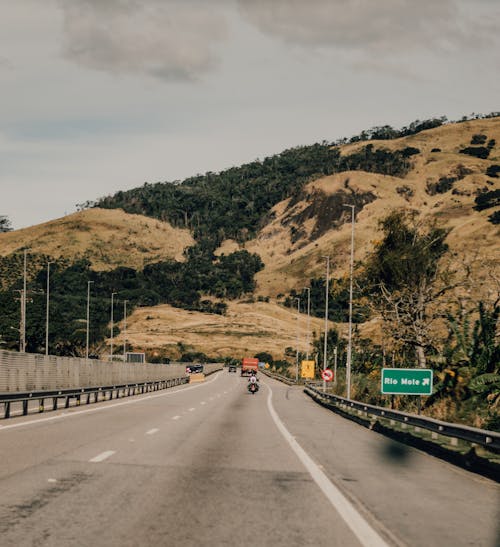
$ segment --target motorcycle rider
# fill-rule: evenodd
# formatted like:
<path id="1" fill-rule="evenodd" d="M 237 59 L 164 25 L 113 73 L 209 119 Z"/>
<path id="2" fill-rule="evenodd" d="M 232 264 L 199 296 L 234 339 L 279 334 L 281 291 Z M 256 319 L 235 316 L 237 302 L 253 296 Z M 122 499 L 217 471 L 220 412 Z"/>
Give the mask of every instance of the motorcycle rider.
<path id="1" fill-rule="evenodd" d="M 255 371 L 252 371 L 249 380 L 248 379 L 249 384 L 248 388 L 250 389 L 252 384 L 255 384 L 256 391 L 257 390 L 259 389 L 258 382 Z"/>

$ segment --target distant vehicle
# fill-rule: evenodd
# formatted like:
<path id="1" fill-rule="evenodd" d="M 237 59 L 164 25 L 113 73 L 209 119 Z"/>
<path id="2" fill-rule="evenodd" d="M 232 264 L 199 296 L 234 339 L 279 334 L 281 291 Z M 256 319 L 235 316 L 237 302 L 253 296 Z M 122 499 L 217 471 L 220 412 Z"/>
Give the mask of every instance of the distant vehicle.
<path id="1" fill-rule="evenodd" d="M 228 372 L 235 372 L 236 374 L 237 370 L 237 366 L 233 364 L 230 364 L 228 368 Z"/>
<path id="2" fill-rule="evenodd" d="M 198 373 L 202 373 L 204 369 L 203 365 L 199 364 L 194 364 L 186 366 L 186 373 L 189 374 Z"/>
<path id="3" fill-rule="evenodd" d="M 241 376 L 250 376 L 253 372 L 257 373 L 258 369 L 258 364 L 259 362 L 257 358 L 249 358 L 247 357 L 242 359 L 241 372 Z"/>

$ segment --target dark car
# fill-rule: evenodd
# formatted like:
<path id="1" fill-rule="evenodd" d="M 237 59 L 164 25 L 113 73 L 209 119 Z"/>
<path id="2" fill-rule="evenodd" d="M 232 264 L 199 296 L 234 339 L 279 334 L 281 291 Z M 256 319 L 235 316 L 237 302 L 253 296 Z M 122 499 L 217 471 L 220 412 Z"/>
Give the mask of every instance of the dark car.
<path id="1" fill-rule="evenodd" d="M 228 370 L 230 372 L 235 372 L 236 374 L 237 370 L 237 366 L 235 365 L 229 365 Z"/>
<path id="2" fill-rule="evenodd" d="M 199 364 L 194 364 L 186 366 L 186 373 L 189 374 L 198 373 L 202 373 L 203 371 L 203 365 Z"/>

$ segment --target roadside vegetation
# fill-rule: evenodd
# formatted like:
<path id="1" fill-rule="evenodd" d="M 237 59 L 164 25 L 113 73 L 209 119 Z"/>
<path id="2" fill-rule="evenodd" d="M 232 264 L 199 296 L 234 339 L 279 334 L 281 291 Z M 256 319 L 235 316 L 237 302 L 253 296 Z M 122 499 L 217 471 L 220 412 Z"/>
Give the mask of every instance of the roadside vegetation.
<path id="1" fill-rule="evenodd" d="M 424 413 L 439 419 L 459 422 L 500 431 L 500 340 L 498 333 L 500 326 L 500 279 L 491 271 L 491 300 L 475 302 L 462 298 L 444 298 L 455 290 L 467 289 L 468 279 L 448 267 L 445 259 L 448 248 L 445 242 L 447 232 L 433 225 L 425 226 L 416 223 L 414 214 L 403 211 L 394 211 L 379 222 L 384 237 L 376 244 L 372 253 L 364 264 L 358 264 L 356 271 L 356 292 L 354 309 L 370 310 L 369 317 L 379 317 L 383 319 L 384 343 L 380 346 L 360 336 L 354 328 L 352 367 L 352 398 L 376 405 L 392 405 L 401 410 L 416 411 L 415 397 L 399 396 L 390 398 L 380 394 L 380 374 L 383 367 L 432 368 L 435 375 L 434 393 L 424 401 Z M 330 330 L 327 339 L 328 366 L 333 367 L 334 351 L 336 347 L 339 376 L 335 391 L 340 395 L 345 395 L 346 340 L 335 330 Z M 348 300 L 345 283 L 335 279 L 328 299 L 333 302 L 330 320 L 345 323 Z M 317 280 L 310 280 L 316 297 L 323 305 L 312 308 L 312 314 L 324 313 L 324 284 Z M 319 373 L 324 361 L 324 334 L 313 340 Z M 294 367 L 287 363 L 274 365 L 276 370 L 294 376 Z M 354 313 L 353 322 L 358 323 L 364 316 Z M 284 301 L 291 304 L 294 293 Z"/>

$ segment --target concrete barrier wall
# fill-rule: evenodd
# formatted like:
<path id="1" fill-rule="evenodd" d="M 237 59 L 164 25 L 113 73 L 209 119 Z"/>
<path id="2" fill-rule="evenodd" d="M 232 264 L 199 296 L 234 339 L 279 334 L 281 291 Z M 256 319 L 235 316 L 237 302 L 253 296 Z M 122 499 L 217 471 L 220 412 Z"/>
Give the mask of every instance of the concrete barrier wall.
<path id="1" fill-rule="evenodd" d="M 162 364 L 107 362 L 91 359 L 48 356 L 37 354 L 20 353 L 0 350 L 0 392 L 21 392 L 25 391 L 63 389 L 68 388 L 104 386 L 140 382 L 164 380 L 186 376 L 185 365 L 181 364 L 166 365 Z"/>
<path id="2" fill-rule="evenodd" d="M 211 374 L 219 370 L 222 370 L 223 366 L 223 363 L 211 363 L 207 364 L 204 364 L 203 371 L 205 375 L 206 376 Z"/>

